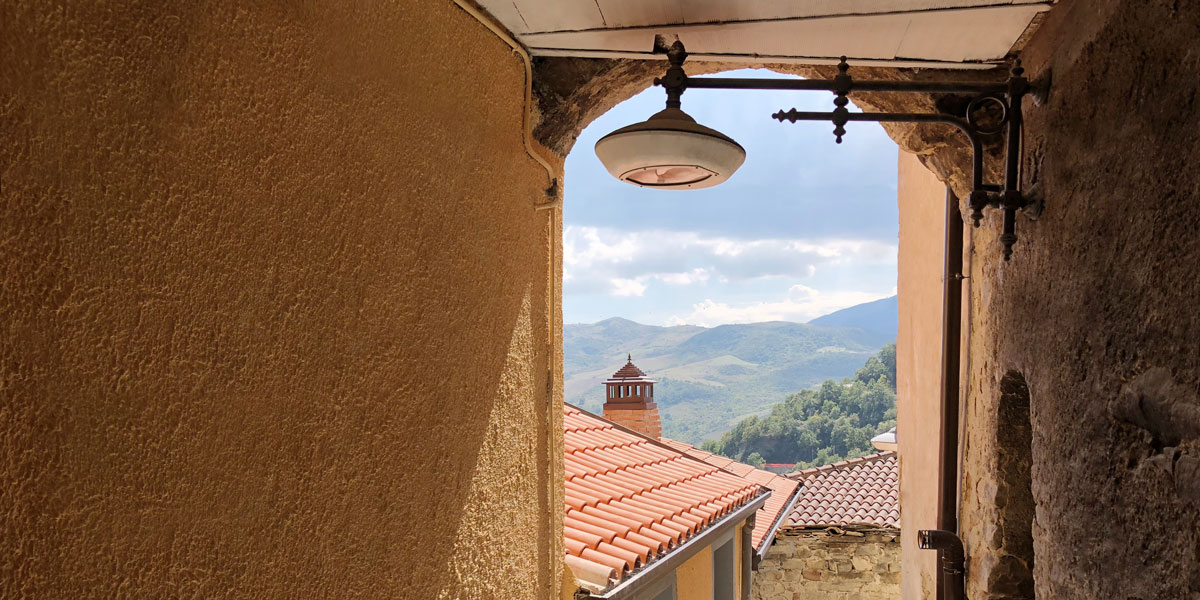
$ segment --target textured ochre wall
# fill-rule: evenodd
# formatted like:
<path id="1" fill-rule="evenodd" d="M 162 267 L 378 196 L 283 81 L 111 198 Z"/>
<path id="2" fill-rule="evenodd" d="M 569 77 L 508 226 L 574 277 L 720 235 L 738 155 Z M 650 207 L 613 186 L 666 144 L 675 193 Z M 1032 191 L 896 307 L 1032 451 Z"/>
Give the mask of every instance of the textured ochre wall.
<path id="1" fill-rule="evenodd" d="M 700 550 L 677 568 L 675 572 L 676 582 L 676 600 L 709 600 L 713 598 L 713 549 L 710 545 Z"/>
<path id="2" fill-rule="evenodd" d="M 0 10 L 0 160 L 3 200 L 0 204 L 0 396 L 0 597 L 247 597 L 533 598 L 558 596 L 561 554 L 560 406 L 549 393 L 548 274 L 558 226 L 533 208 L 548 180 L 521 145 L 523 68 L 511 49 L 450 2 L 299 3 L 277 2 L 156 3 L 5 3 Z"/>
<path id="3" fill-rule="evenodd" d="M 937 528 L 938 463 L 939 441 L 937 433 L 941 416 L 942 330 L 946 197 L 945 186 L 912 154 L 900 152 L 898 167 L 899 240 L 897 281 L 899 322 L 897 342 L 897 424 L 900 465 L 901 534 L 903 551 L 902 591 L 905 600 L 930 598 L 935 588 L 936 553 L 918 549 L 917 530 Z"/>

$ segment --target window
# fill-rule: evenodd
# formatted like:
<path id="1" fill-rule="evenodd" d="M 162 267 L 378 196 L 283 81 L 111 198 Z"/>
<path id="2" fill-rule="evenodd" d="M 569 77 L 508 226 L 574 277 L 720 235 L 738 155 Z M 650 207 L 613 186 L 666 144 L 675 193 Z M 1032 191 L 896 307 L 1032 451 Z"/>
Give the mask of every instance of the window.
<path id="1" fill-rule="evenodd" d="M 616 394 L 616 391 L 612 385 L 608 386 L 608 397 L 611 398 L 615 398 Z"/>
<path id="2" fill-rule="evenodd" d="M 653 386 L 651 385 L 647 385 L 647 396 L 652 398 L 653 396 Z"/>
<path id="3" fill-rule="evenodd" d="M 641 385 L 637 385 L 636 387 L 635 385 L 635 395 L 639 395 L 640 396 L 642 392 L 641 391 Z"/>
<path id="4" fill-rule="evenodd" d="M 737 600 L 736 577 L 736 570 L 738 566 L 735 562 L 734 539 L 729 539 L 714 550 L 713 557 L 713 582 L 714 600 Z"/>

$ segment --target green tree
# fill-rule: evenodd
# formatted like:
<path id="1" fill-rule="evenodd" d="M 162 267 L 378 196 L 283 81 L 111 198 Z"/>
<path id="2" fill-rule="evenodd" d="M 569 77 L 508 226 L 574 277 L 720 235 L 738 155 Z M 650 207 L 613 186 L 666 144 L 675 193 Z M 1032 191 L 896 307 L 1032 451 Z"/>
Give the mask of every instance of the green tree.
<path id="1" fill-rule="evenodd" d="M 796 463 L 802 468 L 863 456 L 874 452 L 869 439 L 895 425 L 896 379 L 895 344 L 889 344 L 872 357 L 851 377 L 839 381 L 827 380 L 817 389 L 808 389 L 791 394 L 774 406 L 766 417 L 751 416 L 740 421 L 719 439 L 705 442 L 702 449 L 746 462 L 754 461 Z"/>
<path id="2" fill-rule="evenodd" d="M 766 462 L 760 454 L 756 452 L 753 452 L 746 458 L 745 463 L 760 469 L 765 466 Z"/>

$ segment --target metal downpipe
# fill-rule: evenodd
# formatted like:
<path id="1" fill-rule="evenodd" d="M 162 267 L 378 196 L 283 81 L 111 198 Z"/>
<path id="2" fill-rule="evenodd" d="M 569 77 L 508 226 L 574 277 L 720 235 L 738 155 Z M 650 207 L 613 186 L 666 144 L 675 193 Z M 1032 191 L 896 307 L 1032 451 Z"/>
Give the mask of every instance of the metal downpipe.
<path id="1" fill-rule="evenodd" d="M 961 340 L 963 244 L 964 225 L 958 198 L 947 185 L 946 192 L 946 233 L 943 284 L 943 328 L 941 409 L 937 521 L 939 529 L 954 535 L 958 532 L 959 432 L 960 398 Z M 939 580 L 938 598 L 944 600 L 963 600 L 962 569 L 958 568 L 957 583 L 949 581 L 950 576 L 944 568 L 944 577 Z M 949 550 L 937 546 L 944 565 Z M 962 547 L 959 541 L 959 562 L 961 563 Z"/>

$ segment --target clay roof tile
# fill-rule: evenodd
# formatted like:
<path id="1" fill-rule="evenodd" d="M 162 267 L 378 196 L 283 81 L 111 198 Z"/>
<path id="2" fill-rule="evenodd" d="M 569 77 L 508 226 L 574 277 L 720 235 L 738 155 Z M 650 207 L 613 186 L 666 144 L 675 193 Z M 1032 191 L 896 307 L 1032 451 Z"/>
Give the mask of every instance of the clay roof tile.
<path id="1" fill-rule="evenodd" d="M 890 451 L 788 474 L 803 484 L 796 507 L 788 517 L 788 524 L 809 526 L 862 524 L 889 527 L 899 527 L 898 462 L 895 451 Z"/>
<path id="2" fill-rule="evenodd" d="M 685 454 L 674 444 L 669 445 L 628 430 L 570 405 L 564 405 L 564 483 L 567 509 L 564 524 L 564 539 L 569 565 L 577 579 L 600 591 L 620 582 L 627 573 L 660 559 L 683 541 L 762 493 L 762 486 Z M 644 373 L 630 363 L 614 376 L 645 377 Z M 793 486 L 797 482 L 779 478 Z"/>

